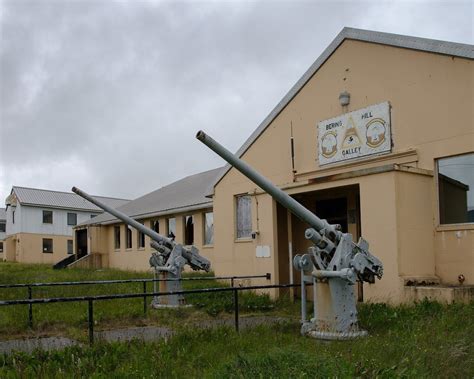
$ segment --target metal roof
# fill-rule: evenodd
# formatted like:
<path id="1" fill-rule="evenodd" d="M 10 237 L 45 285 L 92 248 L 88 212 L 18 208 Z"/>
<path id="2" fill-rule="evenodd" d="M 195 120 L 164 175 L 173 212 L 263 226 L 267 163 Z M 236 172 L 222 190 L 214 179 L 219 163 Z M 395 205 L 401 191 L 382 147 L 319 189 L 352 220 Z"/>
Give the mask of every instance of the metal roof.
<path id="1" fill-rule="evenodd" d="M 212 207 L 212 200 L 206 197 L 206 195 L 220 173 L 223 167 L 203 172 L 186 177 L 129 202 L 117 209 L 129 216 L 137 219 L 183 212 Z M 101 224 L 108 224 L 118 222 L 118 219 L 108 213 L 104 213 L 80 225 Z"/>
<path id="2" fill-rule="evenodd" d="M 6 212 L 5 208 L 0 208 L 0 220 L 6 220 Z"/>
<path id="3" fill-rule="evenodd" d="M 326 61 L 345 40 L 354 40 L 415 50 L 470 59 L 474 59 L 474 45 L 429 39 L 360 29 L 345 27 L 336 37 L 290 90 L 263 121 L 238 150 L 234 155 L 241 157 L 282 111 Z M 213 195 L 213 189 L 231 168 L 230 164 L 224 166 L 221 174 L 216 180 L 207 196 Z"/>
<path id="4" fill-rule="evenodd" d="M 41 207 L 59 208 L 81 210 L 85 210 L 95 212 L 103 212 L 103 210 L 74 193 L 23 187 L 13 186 L 12 191 L 20 204 Z M 114 208 L 121 206 L 129 202 L 131 200 L 97 196 L 92 196 Z"/>

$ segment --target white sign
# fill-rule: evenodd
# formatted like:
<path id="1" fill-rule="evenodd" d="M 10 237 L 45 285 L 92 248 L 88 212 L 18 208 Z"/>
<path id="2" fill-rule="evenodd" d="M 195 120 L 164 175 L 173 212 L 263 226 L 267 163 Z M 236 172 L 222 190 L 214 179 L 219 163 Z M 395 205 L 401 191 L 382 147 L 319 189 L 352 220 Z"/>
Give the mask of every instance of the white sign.
<path id="1" fill-rule="evenodd" d="M 391 151 L 390 106 L 388 102 L 377 104 L 333 118 L 318 123 L 319 160 L 319 164 L 322 165 Z"/>
<path id="2" fill-rule="evenodd" d="M 263 245 L 265 246 L 257 246 L 256 249 L 256 257 L 259 258 L 269 258 L 271 257 L 270 250 L 270 246 L 269 246 Z"/>

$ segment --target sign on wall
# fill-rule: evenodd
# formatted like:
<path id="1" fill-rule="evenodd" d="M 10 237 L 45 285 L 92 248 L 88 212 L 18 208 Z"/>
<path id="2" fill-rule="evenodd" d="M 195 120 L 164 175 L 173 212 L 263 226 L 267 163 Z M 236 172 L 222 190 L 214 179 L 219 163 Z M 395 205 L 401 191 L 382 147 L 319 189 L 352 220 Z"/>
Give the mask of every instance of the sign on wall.
<path id="1" fill-rule="evenodd" d="M 332 118 L 318 123 L 319 160 L 319 164 L 323 165 L 376 154 L 391 151 L 390 106 L 388 102 L 384 102 Z"/>

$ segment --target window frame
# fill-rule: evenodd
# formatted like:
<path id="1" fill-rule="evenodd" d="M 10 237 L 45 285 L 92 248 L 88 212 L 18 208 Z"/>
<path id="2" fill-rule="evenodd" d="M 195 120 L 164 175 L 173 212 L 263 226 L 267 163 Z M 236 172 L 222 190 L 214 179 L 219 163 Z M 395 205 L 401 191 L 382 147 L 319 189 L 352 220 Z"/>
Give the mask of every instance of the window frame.
<path id="1" fill-rule="evenodd" d="M 70 226 L 76 226 L 77 224 L 77 213 L 71 212 L 67 212 L 67 225 Z M 75 220 L 75 223 L 70 223 L 70 216 L 74 216 Z"/>
<path id="2" fill-rule="evenodd" d="M 118 226 L 114 226 L 114 250 L 118 251 L 121 250 L 121 227 L 119 224 Z"/>
<path id="3" fill-rule="evenodd" d="M 214 235 L 215 237 L 214 230 L 214 214 L 213 210 L 211 210 L 203 213 L 203 246 L 207 246 L 209 247 L 214 245 Z M 212 214 L 212 241 L 211 243 L 207 243 L 207 222 L 206 215 L 208 214 Z"/>
<path id="4" fill-rule="evenodd" d="M 184 226 L 183 230 L 184 234 L 183 243 L 186 246 L 190 246 L 194 245 L 195 239 L 195 219 L 193 214 L 189 214 L 191 215 L 187 215 L 183 216 L 183 222 Z M 192 221 L 192 240 L 189 244 L 188 237 L 187 233 L 191 233 L 187 228 L 187 223 L 190 218 Z"/>
<path id="5" fill-rule="evenodd" d="M 131 228 L 127 225 L 125 225 L 125 246 L 126 250 L 132 250 L 133 248 L 133 232 Z"/>
<path id="6" fill-rule="evenodd" d="M 171 230 L 170 229 L 170 220 L 174 220 L 174 230 L 173 235 L 174 233 L 174 238 L 176 241 L 177 233 L 176 217 L 170 217 L 166 219 L 166 225 L 167 231 L 166 236 L 169 237 L 170 235 Z"/>
<path id="7" fill-rule="evenodd" d="M 42 238 L 42 253 L 45 254 L 53 254 L 54 252 L 54 242 L 52 238 Z M 49 251 L 45 250 L 45 242 L 47 241 L 51 241 L 51 250 Z"/>
<path id="8" fill-rule="evenodd" d="M 462 156 L 474 154 L 474 151 L 469 151 L 460 154 L 456 154 L 438 157 L 434 158 L 434 168 L 435 184 L 436 204 L 435 213 L 436 227 L 436 231 L 464 230 L 474 230 L 474 222 L 459 223 L 443 224 L 441 222 L 441 210 L 440 206 L 441 204 L 440 200 L 439 181 L 439 161 L 445 159 L 453 158 Z"/>
<path id="9" fill-rule="evenodd" d="M 234 206 L 234 225 L 235 241 L 238 242 L 246 242 L 253 241 L 252 236 L 253 221 L 252 218 L 252 197 L 249 193 L 244 193 L 242 194 L 235 195 Z M 250 213 L 249 217 L 250 221 L 250 231 L 248 235 L 239 237 L 238 224 L 239 219 L 238 218 L 238 213 L 239 199 L 244 197 L 248 197 L 249 198 L 250 206 Z"/>
<path id="10" fill-rule="evenodd" d="M 52 210 L 42 210 L 42 223 L 45 224 L 52 225 L 54 221 L 54 215 Z M 46 213 L 50 213 L 51 215 L 51 222 L 45 222 L 45 219 Z"/>
<path id="11" fill-rule="evenodd" d="M 145 238 L 145 234 L 143 233 L 139 230 L 137 230 L 137 248 L 138 250 L 142 250 L 145 249 L 146 242 Z M 139 222 L 143 225 L 145 224 L 143 222 Z M 143 241 L 143 245 L 142 243 Z"/>
<path id="12" fill-rule="evenodd" d="M 67 254 L 69 255 L 73 255 L 74 253 L 74 246 L 73 241 L 72 239 L 68 239 L 67 242 Z M 71 249 L 68 248 L 71 247 Z"/>

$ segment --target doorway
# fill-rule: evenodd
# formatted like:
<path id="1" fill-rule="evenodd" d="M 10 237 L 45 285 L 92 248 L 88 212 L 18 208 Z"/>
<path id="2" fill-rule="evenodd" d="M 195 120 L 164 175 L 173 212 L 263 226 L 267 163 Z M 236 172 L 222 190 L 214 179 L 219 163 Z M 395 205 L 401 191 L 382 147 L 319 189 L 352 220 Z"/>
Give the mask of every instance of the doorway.
<path id="1" fill-rule="evenodd" d="M 86 255 L 88 250 L 87 247 L 87 229 L 79 229 L 81 230 L 76 230 L 76 253 L 77 259 L 78 259 Z"/>

